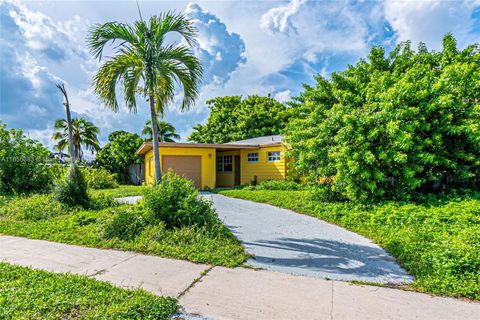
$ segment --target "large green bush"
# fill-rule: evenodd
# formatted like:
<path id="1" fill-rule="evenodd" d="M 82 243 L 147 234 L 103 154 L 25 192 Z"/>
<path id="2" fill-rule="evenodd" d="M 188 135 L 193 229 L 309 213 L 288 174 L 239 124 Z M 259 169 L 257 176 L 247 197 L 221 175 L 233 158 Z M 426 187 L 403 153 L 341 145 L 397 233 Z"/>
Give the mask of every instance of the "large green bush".
<path id="1" fill-rule="evenodd" d="M 70 168 L 66 177 L 57 181 L 54 187 L 54 195 L 56 200 L 68 206 L 74 207 L 75 206 L 80 206 L 86 208 L 90 205 L 90 199 L 87 192 L 87 184 L 84 177 L 82 172 L 78 166 L 75 165 L 71 168 Z"/>
<path id="2" fill-rule="evenodd" d="M 95 165 L 100 168 L 103 168 L 116 175 L 116 177 L 120 183 L 125 184 L 131 183 L 128 172 L 129 165 L 141 163 L 141 158 L 136 155 L 137 150 L 142 145 L 143 141 L 138 134 L 120 130 L 111 133 L 108 137 L 108 141 L 102 149 L 96 154 Z"/>
<path id="3" fill-rule="evenodd" d="M 144 204 L 151 219 L 163 221 L 167 227 L 177 227 L 193 225 L 198 226 L 215 224 L 218 219 L 211 203 L 200 196 L 198 191 L 194 186 L 192 181 L 176 175 L 170 170 L 164 177 L 161 183 L 156 184 L 151 188 L 146 190 L 144 194 Z"/>
<path id="4" fill-rule="evenodd" d="M 82 169 L 86 181 L 89 188 L 94 189 L 100 189 L 115 188 L 119 186 L 116 180 L 116 174 L 111 173 L 105 169 L 101 168 L 94 168 L 88 167 Z"/>
<path id="5" fill-rule="evenodd" d="M 280 134 L 281 130 L 285 127 L 289 118 L 289 113 L 287 107 L 273 98 L 269 96 L 264 97 L 255 95 L 251 95 L 243 99 L 241 96 L 231 96 L 219 97 L 206 101 L 211 111 L 206 125 L 198 124 L 194 126 L 194 130 L 188 139 L 200 143 L 222 143 L 251 138 L 268 135 L 273 135 Z"/>
<path id="6" fill-rule="evenodd" d="M 409 42 L 402 43 L 386 57 L 383 48 L 374 47 L 366 60 L 362 59 L 355 65 L 340 73 L 333 73 L 329 80 L 316 76 L 316 87 L 307 86 L 292 106 L 295 116 L 285 131 L 287 142 L 291 145 L 293 156 L 298 158 L 296 170 L 315 181 L 320 177 L 333 177 L 332 190 L 349 199 L 359 201 L 392 198 L 408 198 L 413 192 L 449 184 L 475 182 L 480 173 L 480 50 L 478 45 L 472 45 L 462 51 L 457 50 L 455 40 L 450 34 L 444 37 L 442 52 L 428 51 L 422 43 L 416 52 L 411 50 Z"/>
<path id="7" fill-rule="evenodd" d="M 22 130 L 7 130 L 6 125 L 0 121 L 0 193 L 20 193 L 44 191 L 50 187 L 52 181 L 47 164 L 49 160 L 49 151 L 38 142 L 28 138 L 23 134 Z"/>

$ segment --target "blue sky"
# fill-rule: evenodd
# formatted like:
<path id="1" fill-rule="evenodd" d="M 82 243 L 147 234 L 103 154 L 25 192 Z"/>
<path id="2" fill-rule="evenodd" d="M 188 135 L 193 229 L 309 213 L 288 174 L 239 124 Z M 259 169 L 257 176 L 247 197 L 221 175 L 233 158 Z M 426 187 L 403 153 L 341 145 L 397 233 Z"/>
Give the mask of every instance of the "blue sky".
<path id="1" fill-rule="evenodd" d="M 283 102 L 302 90 L 302 83 L 312 83 L 314 75 L 318 73 L 328 77 L 332 71 L 338 71 L 366 56 L 373 45 L 380 45 L 389 50 L 402 40 L 411 40 L 415 47 L 421 40 L 431 49 L 439 50 L 444 33 L 453 32 L 461 48 L 471 43 L 480 41 L 480 0 L 458 1 L 431 0 L 413 1 L 314 1 L 302 0 L 280 1 L 199 1 L 195 2 L 173 1 L 151 1 L 139 0 L 143 18 L 168 10 L 184 12 L 192 18 L 199 31 L 199 44 L 193 51 L 202 61 L 205 71 L 200 96 L 196 104 L 189 112 L 181 113 L 172 104 L 165 118 L 174 124 L 183 139 L 187 137 L 193 125 L 206 120 L 209 111 L 204 102 L 213 97 L 227 95 L 271 94 Z M 100 127 L 100 139 L 103 143 L 110 132 L 121 129 L 139 133 L 148 117 L 147 104 L 141 101 L 138 114 L 132 114 L 123 109 L 117 114 L 102 107 L 90 87 L 91 79 L 100 64 L 86 50 L 85 39 L 88 30 L 92 25 L 109 21 L 134 22 L 138 17 L 135 1 L 0 1 L 0 83 L 0 117 L 9 127 L 22 128 L 32 137 L 49 146 L 53 144 L 51 138 L 54 119 L 65 117 L 61 97 L 55 86 L 56 82 L 65 81 L 75 116 L 84 116 Z"/>

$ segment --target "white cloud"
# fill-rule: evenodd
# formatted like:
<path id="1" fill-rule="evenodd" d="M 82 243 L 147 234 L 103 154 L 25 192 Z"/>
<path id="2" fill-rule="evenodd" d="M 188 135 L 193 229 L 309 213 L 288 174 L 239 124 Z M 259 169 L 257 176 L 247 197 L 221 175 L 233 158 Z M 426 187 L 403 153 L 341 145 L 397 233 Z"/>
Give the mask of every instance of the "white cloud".
<path id="1" fill-rule="evenodd" d="M 292 0 L 289 4 L 271 9 L 261 17 L 260 24 L 261 28 L 268 31 L 272 32 L 293 33 L 298 33 L 296 28 L 291 21 L 291 17 L 297 13 L 302 6 L 307 0 Z"/>
<path id="2" fill-rule="evenodd" d="M 462 46 L 471 42 L 480 40 L 480 36 L 477 34 L 475 39 L 474 35 L 469 34 L 474 22 L 471 18 L 471 14 L 476 6 L 480 5 L 480 1 L 472 1 L 468 0 L 455 2 L 439 0 L 406 1 L 388 0 L 384 4 L 385 16 L 396 33 L 399 41 L 411 40 L 414 47 L 421 41 L 426 43 L 427 47 L 438 50 L 441 49 L 442 39 L 447 32 L 452 32 Z"/>
<path id="3" fill-rule="evenodd" d="M 284 90 L 279 92 L 274 95 L 274 98 L 280 102 L 286 102 L 290 100 L 291 100 L 291 96 L 292 94 L 291 90 Z"/>
<path id="4" fill-rule="evenodd" d="M 218 86 L 222 85 L 230 78 L 230 74 L 246 61 L 244 54 L 245 50 L 245 44 L 238 34 L 229 32 L 226 25 L 215 15 L 202 9 L 198 4 L 191 3 L 186 7 L 185 12 L 193 21 L 195 26 L 198 30 L 199 35 L 198 40 L 198 45 L 194 47 L 195 54 L 199 57 L 204 68 L 204 84 L 209 84 L 213 83 Z"/>

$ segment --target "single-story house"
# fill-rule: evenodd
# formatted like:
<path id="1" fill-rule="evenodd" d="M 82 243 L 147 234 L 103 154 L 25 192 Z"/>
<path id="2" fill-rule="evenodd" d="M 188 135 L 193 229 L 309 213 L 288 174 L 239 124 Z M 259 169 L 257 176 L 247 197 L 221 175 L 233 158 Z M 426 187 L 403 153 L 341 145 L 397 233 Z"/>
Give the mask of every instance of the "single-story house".
<path id="1" fill-rule="evenodd" d="M 176 173 L 192 180 L 198 189 L 207 189 L 217 187 L 226 187 L 249 184 L 254 181 L 259 182 L 272 179 L 285 179 L 287 174 L 285 155 L 286 148 L 282 143 L 282 135 L 272 135 L 220 144 L 159 142 L 160 159 L 162 172 L 167 172 L 170 168 Z M 154 167 L 152 142 L 146 142 L 138 149 L 137 154 L 145 157 L 145 182 L 150 185 L 154 180 Z"/>

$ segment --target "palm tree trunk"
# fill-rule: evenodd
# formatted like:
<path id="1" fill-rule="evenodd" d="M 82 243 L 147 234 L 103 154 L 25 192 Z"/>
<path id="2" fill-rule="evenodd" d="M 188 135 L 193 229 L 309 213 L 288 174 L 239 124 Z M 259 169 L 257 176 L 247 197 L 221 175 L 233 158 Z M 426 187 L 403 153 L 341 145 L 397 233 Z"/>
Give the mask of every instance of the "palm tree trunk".
<path id="1" fill-rule="evenodd" d="M 150 107 L 152 127 L 153 145 L 154 160 L 155 174 L 155 178 L 156 182 L 161 182 L 162 178 L 161 168 L 160 167 L 159 148 L 158 129 L 157 118 L 155 108 L 155 103 L 153 95 L 149 96 L 150 103 Z"/>
<path id="2" fill-rule="evenodd" d="M 67 121 L 68 133 L 69 146 L 70 162 L 70 167 L 73 168 L 76 158 L 75 160 L 74 149 L 73 138 L 72 123 L 71 118 L 70 107 L 67 93 L 64 84 L 62 83 L 63 84 L 58 84 L 56 85 L 60 90 L 64 96 L 65 101 L 64 103 L 66 110 Z"/>

